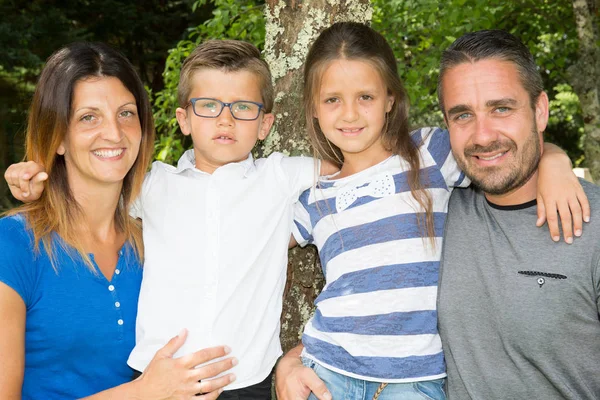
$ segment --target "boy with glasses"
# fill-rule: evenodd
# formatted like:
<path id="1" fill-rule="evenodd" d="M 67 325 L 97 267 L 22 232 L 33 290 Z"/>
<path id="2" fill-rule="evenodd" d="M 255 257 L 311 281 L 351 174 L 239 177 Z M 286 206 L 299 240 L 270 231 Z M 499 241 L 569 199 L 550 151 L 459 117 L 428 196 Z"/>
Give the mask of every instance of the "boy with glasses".
<path id="1" fill-rule="evenodd" d="M 240 362 L 233 370 L 237 378 L 219 399 L 271 399 L 271 372 L 281 352 L 279 336 L 283 289 L 286 280 L 287 252 L 293 220 L 293 206 L 301 192 L 315 182 L 315 162 L 312 158 L 288 157 L 276 153 L 265 159 L 253 160 L 251 151 L 258 139 L 265 139 L 275 118 L 271 113 L 274 98 L 269 69 L 255 46 L 241 41 L 217 40 L 203 43 L 193 51 L 183 64 L 178 90 L 177 120 L 184 135 L 192 135 L 193 149 L 183 154 L 176 167 L 156 161 L 145 181 L 142 193 L 133 214 L 143 220 L 145 251 L 144 273 L 138 308 L 136 345 L 127 363 L 137 371 L 143 371 L 158 348 L 183 328 L 189 331 L 187 341 L 175 356 L 183 355 L 216 344 L 227 344 Z"/>

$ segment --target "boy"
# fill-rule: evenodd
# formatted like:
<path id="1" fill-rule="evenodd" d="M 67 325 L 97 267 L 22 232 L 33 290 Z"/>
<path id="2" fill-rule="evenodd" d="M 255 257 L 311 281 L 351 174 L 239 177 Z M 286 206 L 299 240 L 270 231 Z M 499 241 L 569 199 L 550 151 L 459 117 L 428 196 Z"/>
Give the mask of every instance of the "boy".
<path id="1" fill-rule="evenodd" d="M 193 147 L 182 156 L 177 167 L 155 162 L 145 181 L 134 215 L 142 219 L 144 227 L 145 261 L 136 328 L 136 345 L 127 363 L 138 371 L 143 371 L 158 348 L 183 328 L 190 330 L 187 341 L 175 356 L 186 354 L 218 343 L 230 346 L 240 363 L 232 370 L 238 378 L 220 398 L 270 399 L 272 369 L 281 352 L 279 337 L 282 296 L 286 277 L 287 251 L 293 217 L 293 205 L 301 192 L 315 182 L 315 162 L 310 158 L 288 158 L 276 153 L 267 158 L 254 161 L 250 153 L 258 139 L 265 140 L 275 117 L 271 114 L 273 95 L 270 71 L 256 47 L 242 41 L 216 40 L 203 43 L 194 50 L 183 64 L 178 90 L 177 120 L 184 135 L 192 135 Z"/>

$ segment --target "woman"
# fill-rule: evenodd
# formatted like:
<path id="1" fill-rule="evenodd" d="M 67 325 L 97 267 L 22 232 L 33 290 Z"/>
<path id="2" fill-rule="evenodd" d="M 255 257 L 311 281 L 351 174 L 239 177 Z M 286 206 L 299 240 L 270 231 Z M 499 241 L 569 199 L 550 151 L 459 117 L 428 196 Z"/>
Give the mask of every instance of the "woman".
<path id="1" fill-rule="evenodd" d="M 229 358 L 199 369 L 194 366 L 228 353 L 226 346 L 208 349 L 177 359 L 171 357 L 185 340 L 185 330 L 159 350 L 148 368 L 137 380 L 131 381 L 132 372 L 125 362 L 134 345 L 135 325 L 143 252 L 141 228 L 128 214 L 128 208 L 139 192 L 153 151 L 153 125 L 150 105 L 142 83 L 127 59 L 113 49 L 101 44 L 75 43 L 59 50 L 51 56 L 41 74 L 30 110 L 26 138 L 27 158 L 44 165 L 50 179 L 40 200 L 19 207 L 0 220 L 0 319 L 4 322 L 0 334 L 0 398 L 77 398 L 88 396 L 92 399 L 137 398 L 151 399 L 195 397 L 196 393 L 206 393 L 200 398 L 215 399 L 233 377 L 228 375 L 212 380 L 202 381 L 232 367 L 234 360 Z"/>

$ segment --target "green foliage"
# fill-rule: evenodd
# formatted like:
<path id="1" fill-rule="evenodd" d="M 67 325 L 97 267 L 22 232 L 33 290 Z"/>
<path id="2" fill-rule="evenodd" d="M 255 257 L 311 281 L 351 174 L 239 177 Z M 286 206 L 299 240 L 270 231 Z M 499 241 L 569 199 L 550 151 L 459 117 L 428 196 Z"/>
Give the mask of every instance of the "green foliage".
<path id="1" fill-rule="evenodd" d="M 576 58 L 577 42 L 571 0 L 522 0 L 518 1 L 482 0 L 447 0 L 442 2 L 431 0 L 373 0 L 374 10 L 373 27 L 384 35 L 394 49 L 399 65 L 399 72 L 408 91 L 411 104 L 411 122 L 415 125 L 441 125 L 443 120 L 437 106 L 436 86 L 439 72 L 438 65 L 442 51 L 458 37 L 467 32 L 484 29 L 504 29 L 516 35 L 528 45 L 539 66 L 551 101 L 552 113 L 546 133 L 546 139 L 557 144 L 566 150 L 576 164 L 582 160 L 582 145 L 583 123 L 578 100 L 568 82 L 566 70 Z"/>
<path id="2" fill-rule="evenodd" d="M 163 74 L 164 88 L 153 96 L 153 107 L 158 139 L 155 145 L 155 159 L 173 164 L 181 155 L 185 149 L 191 147 L 191 138 L 181 135 L 175 116 L 175 109 L 180 106 L 177 101 L 177 86 L 179 79 L 179 73 L 184 60 L 198 44 L 208 39 L 233 39 L 249 41 L 261 49 L 264 43 L 265 29 L 263 10 L 263 4 L 253 0 L 213 0 L 210 5 L 207 0 L 196 0 L 192 6 L 194 12 L 206 5 L 214 6 L 211 17 L 203 23 L 188 30 L 186 39 L 179 41 L 176 47 L 170 50 L 165 65 Z"/>

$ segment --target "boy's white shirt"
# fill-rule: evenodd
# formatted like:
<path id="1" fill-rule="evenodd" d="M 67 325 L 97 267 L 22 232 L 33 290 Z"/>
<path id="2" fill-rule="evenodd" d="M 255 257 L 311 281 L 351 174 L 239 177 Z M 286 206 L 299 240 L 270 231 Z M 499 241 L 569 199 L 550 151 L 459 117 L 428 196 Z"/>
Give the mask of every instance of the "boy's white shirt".
<path id="1" fill-rule="evenodd" d="M 281 306 L 286 277 L 288 245 L 293 223 L 293 206 L 301 192 L 316 182 L 315 161 L 307 157 L 286 157 L 279 153 L 254 161 L 251 156 L 242 162 L 228 164 L 219 168 L 211 175 L 195 168 L 193 150 L 188 150 L 180 159 L 177 167 L 159 162 L 154 163 L 144 182 L 142 193 L 132 210 L 132 216 L 142 219 L 145 250 L 144 271 L 136 327 L 136 345 L 127 363 L 136 370 L 143 371 L 157 351 L 185 327 L 189 332 L 186 342 L 174 357 L 179 357 L 211 346 L 228 345 L 240 363 L 231 370 L 238 378 L 225 390 L 246 387 L 260 382 L 267 377 L 282 352 L 279 339 Z"/>

